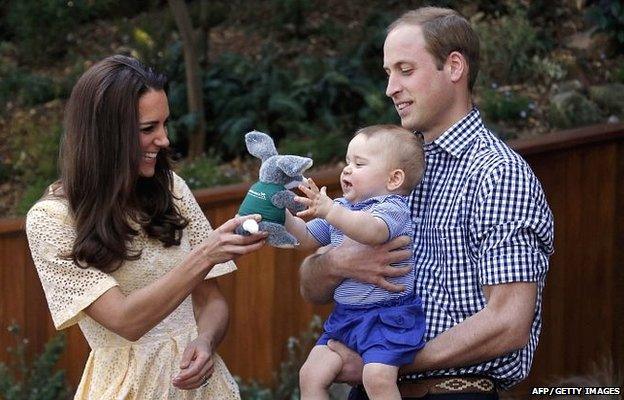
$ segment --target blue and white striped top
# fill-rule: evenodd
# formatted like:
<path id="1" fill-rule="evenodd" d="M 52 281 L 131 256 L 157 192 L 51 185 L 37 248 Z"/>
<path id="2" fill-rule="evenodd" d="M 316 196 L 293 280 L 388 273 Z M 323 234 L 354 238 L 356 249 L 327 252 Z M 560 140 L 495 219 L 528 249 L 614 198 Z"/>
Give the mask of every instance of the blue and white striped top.
<path id="1" fill-rule="evenodd" d="M 342 206 L 355 211 L 368 211 L 373 215 L 380 218 L 387 224 L 389 232 L 389 240 L 399 236 L 413 236 L 413 226 L 406 196 L 390 194 L 371 198 L 358 203 L 352 204 L 343 198 L 339 198 L 334 201 Z M 398 298 L 414 293 L 414 268 L 409 273 L 401 277 L 388 278 L 389 282 L 406 286 L 405 291 L 398 293 L 390 292 L 371 284 L 359 282 L 352 279 L 346 279 L 334 290 L 334 299 L 337 303 L 350 305 L 357 304 L 371 304 Z M 321 246 L 331 245 L 338 246 L 343 242 L 344 233 L 331 225 L 326 220 L 317 218 L 307 223 L 308 230 Z M 413 254 L 412 258 L 391 265 L 398 267 L 414 266 Z"/>
<path id="2" fill-rule="evenodd" d="M 520 350 L 477 365 L 408 376 L 413 378 L 422 376 L 480 374 L 495 378 L 504 389 L 516 383 L 528 375 L 542 324 L 542 293 L 545 283 L 549 256 L 553 251 L 553 218 L 539 181 L 523 159 L 483 126 L 479 111 L 475 107 L 470 113 L 435 140 L 424 145 L 427 167 L 422 183 L 413 191 L 409 201 L 415 226 L 414 247 L 415 257 L 418 262 L 415 266 L 416 292 L 422 299 L 426 317 L 426 340 L 430 340 L 484 308 L 486 303 L 481 285 L 494 285 L 515 282 L 536 282 L 538 288 L 536 308 L 528 345 Z"/>

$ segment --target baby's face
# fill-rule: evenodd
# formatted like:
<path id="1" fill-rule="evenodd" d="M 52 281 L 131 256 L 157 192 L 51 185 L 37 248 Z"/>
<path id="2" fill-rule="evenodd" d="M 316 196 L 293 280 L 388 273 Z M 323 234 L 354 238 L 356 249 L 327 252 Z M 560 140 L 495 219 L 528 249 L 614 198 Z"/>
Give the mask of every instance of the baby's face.
<path id="1" fill-rule="evenodd" d="M 349 144 L 346 157 L 346 165 L 341 174 L 341 184 L 344 198 L 352 203 L 362 201 L 372 197 L 383 195 L 389 193 L 387 186 L 389 182 L 391 169 L 386 159 L 386 152 L 381 146 L 380 141 L 376 138 L 368 138 L 361 134 L 353 138 Z"/>

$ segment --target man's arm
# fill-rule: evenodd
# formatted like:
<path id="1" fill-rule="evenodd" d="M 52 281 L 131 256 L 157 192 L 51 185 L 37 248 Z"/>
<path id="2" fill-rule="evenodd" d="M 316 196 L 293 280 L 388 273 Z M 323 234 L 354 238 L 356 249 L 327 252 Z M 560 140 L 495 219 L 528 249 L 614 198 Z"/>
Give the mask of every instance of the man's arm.
<path id="1" fill-rule="evenodd" d="M 484 293 L 487 299 L 487 304 L 483 309 L 452 328 L 442 333 L 427 343 L 423 349 L 417 354 L 413 363 L 401 369 L 402 372 L 410 372 L 441 369 L 471 365 L 486 361 L 522 348 L 528 343 L 531 328 L 536 306 L 537 286 L 535 282 L 517 282 L 504 284 L 484 286 Z"/>
<path id="2" fill-rule="evenodd" d="M 522 348 L 527 344 L 535 311 L 537 288 L 535 282 L 517 282 L 505 284 L 484 286 L 484 293 L 487 299 L 487 305 L 480 311 L 428 342 L 417 354 L 412 364 L 401 367 L 400 372 L 405 373 L 451 368 L 471 365 L 486 361 Z M 344 363 L 342 371 L 337 380 L 344 382 L 361 382 L 362 360 L 358 355 L 339 342 L 329 341 L 328 346 L 340 355 Z"/>
<path id="3" fill-rule="evenodd" d="M 412 266 L 400 268 L 389 265 L 407 259 L 411 256 L 411 249 L 403 249 L 411 243 L 411 237 L 399 237 L 381 245 L 371 246 L 363 245 L 345 237 L 344 242 L 338 247 L 325 247 L 305 259 L 300 268 L 300 288 L 302 296 L 308 301 L 317 304 L 324 304 L 331 301 L 334 289 L 346 278 L 350 278 L 362 282 L 370 283 L 393 292 L 399 292 L 404 290 L 403 285 L 398 285 L 388 282 L 387 278 L 405 275 L 411 270 Z"/>

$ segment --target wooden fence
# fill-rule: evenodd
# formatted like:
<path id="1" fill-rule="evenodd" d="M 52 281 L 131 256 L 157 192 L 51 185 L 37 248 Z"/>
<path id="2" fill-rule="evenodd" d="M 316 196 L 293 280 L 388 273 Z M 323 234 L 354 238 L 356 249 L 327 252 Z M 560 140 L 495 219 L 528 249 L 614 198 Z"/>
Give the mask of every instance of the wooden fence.
<path id="1" fill-rule="evenodd" d="M 624 304 L 624 124 L 597 126 L 555 133 L 533 139 L 514 141 L 510 143 L 530 164 L 542 183 L 555 217 L 555 253 L 552 257 L 544 299 L 544 326 L 530 378 L 514 391 L 526 393 L 528 387 L 549 382 L 556 376 L 589 373 L 594 363 L 608 357 L 624 373 L 624 318 L 622 313 Z M 232 372 L 244 378 L 270 382 L 273 373 L 286 355 L 285 345 L 288 337 L 305 329 L 314 314 L 327 315 L 329 306 L 312 306 L 301 299 L 298 284 L 298 266 L 304 255 L 294 252 L 267 248 L 238 260 L 239 271 L 219 280 L 231 306 L 231 322 L 227 337 L 219 350 Z M 40 351 L 45 343 L 55 332 L 27 246 L 22 219 L 0 221 L 0 360 L 7 360 L 6 347 L 14 343 L 6 328 L 12 321 L 22 326 L 33 351 Z M 195 191 L 196 197 L 213 225 L 219 225 L 234 214 L 247 188 L 245 184 Z M 77 326 L 67 330 L 68 348 L 59 366 L 67 370 L 70 383 L 76 386 L 89 349 Z M 338 189 L 337 173 L 333 172 L 318 175 L 317 179 L 334 191 Z"/>

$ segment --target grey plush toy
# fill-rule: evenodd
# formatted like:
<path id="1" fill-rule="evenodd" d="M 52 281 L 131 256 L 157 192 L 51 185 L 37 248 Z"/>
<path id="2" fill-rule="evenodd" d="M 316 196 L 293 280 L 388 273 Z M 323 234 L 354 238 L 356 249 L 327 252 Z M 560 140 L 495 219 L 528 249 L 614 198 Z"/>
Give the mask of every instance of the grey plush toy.
<path id="1" fill-rule="evenodd" d="M 304 180 L 302 173 L 312 166 L 313 162 L 310 158 L 291 155 L 278 155 L 275 145 L 271 137 L 264 133 L 256 131 L 245 134 L 245 142 L 249 153 L 263 161 L 259 173 L 259 181 L 252 185 L 239 209 L 238 215 L 260 214 L 263 218 L 256 227 L 255 220 L 248 220 L 235 231 L 240 234 L 253 233 L 258 230 L 269 232 L 267 243 L 275 247 L 284 248 L 291 248 L 297 245 L 298 241 L 286 231 L 284 225 L 286 208 L 294 214 L 306 207 L 294 201 L 295 194 L 287 188 L 295 187 Z"/>

